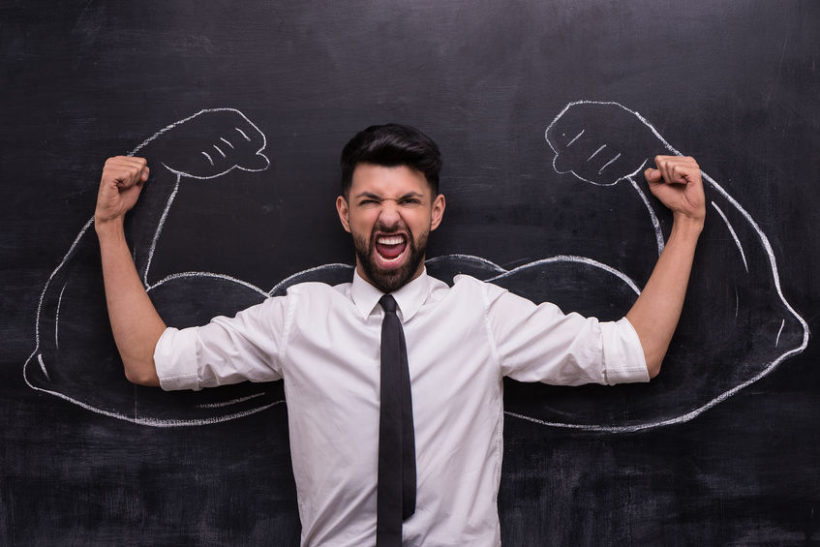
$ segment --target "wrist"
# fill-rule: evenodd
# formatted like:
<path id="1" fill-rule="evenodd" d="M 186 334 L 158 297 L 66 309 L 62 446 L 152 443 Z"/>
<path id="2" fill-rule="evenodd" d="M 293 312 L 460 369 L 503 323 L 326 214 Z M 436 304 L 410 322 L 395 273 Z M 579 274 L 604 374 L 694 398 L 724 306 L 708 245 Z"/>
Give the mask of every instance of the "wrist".
<path id="1" fill-rule="evenodd" d="M 690 237 L 697 239 L 700 235 L 703 229 L 705 221 L 705 218 L 697 218 L 681 214 L 677 214 L 673 216 L 672 235 L 676 235 L 686 237 Z"/>
<path id="2" fill-rule="evenodd" d="M 94 227 L 97 234 L 100 239 L 109 238 L 124 238 L 124 226 L 122 218 L 118 217 L 111 219 L 102 219 L 98 216 L 95 215 L 94 222 Z"/>

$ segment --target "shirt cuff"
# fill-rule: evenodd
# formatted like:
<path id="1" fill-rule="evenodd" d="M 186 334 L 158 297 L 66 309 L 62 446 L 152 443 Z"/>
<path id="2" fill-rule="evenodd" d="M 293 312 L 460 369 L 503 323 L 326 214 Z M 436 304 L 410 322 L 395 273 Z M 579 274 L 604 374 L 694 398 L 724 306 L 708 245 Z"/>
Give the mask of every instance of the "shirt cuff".
<path id="1" fill-rule="evenodd" d="M 169 326 L 162 334 L 155 348 L 153 355 L 157 374 L 160 381 L 160 387 L 165 391 L 186 389 L 195 390 L 201 389 L 198 375 L 196 354 L 197 342 L 195 329 L 184 329 L 180 330 Z"/>
<path id="2" fill-rule="evenodd" d="M 616 322 L 604 322 L 600 323 L 603 339 L 604 381 L 609 385 L 624 383 L 649 382 L 650 378 L 646 364 L 644 352 L 637 333 L 631 323 L 625 317 Z"/>

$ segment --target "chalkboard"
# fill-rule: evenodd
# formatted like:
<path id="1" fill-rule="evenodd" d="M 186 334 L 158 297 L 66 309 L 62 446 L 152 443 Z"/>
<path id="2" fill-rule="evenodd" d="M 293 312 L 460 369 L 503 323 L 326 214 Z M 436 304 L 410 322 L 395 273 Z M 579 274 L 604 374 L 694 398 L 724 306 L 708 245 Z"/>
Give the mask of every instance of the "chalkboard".
<path id="1" fill-rule="evenodd" d="M 0 300 L 2 307 L 0 543 L 16 545 L 297 545 L 300 532 L 288 446 L 287 409 L 281 383 L 239 385 L 198 392 L 167 393 L 126 382 L 107 324 L 92 215 L 101 165 L 109 155 L 132 154 L 148 157 L 153 175 L 126 228 L 140 274 L 167 323 L 184 326 L 240 309 L 303 281 L 343 282 L 351 278 L 352 247 L 334 214 L 340 148 L 356 130 L 391 120 L 420 127 L 440 144 L 445 160 L 441 188 L 449 202 L 443 225 L 431 238 L 427 269 L 448 283 L 456 273 L 468 273 L 533 299 L 610 320 L 624 314 L 646 280 L 670 229 L 670 216 L 647 191 L 640 173 L 655 154 L 692 154 L 703 169 L 709 209 L 683 316 L 660 376 L 648 385 L 566 387 L 505 383 L 505 456 L 499 503 L 504 545 L 811 544 L 820 540 L 820 376 L 816 343 L 820 249 L 812 230 L 820 224 L 820 198 L 815 188 L 820 165 L 820 78 L 818 72 L 820 6 L 798 2 L 648 2 L 625 5 L 602 2 L 453 3 L 266 2 L 51 5 L 41 2 L 0 4 L 1 183 Z"/>

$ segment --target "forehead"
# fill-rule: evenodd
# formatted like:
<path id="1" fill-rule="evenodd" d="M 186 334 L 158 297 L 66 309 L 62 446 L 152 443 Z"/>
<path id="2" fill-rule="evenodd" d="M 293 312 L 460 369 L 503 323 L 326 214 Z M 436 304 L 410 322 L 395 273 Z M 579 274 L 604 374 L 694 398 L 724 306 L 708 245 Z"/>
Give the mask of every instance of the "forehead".
<path id="1" fill-rule="evenodd" d="M 401 196 L 410 193 L 417 193 L 427 195 L 433 192 L 423 173 L 403 165 L 395 166 L 385 166 L 367 163 L 359 163 L 353 172 L 350 196 L 355 196 L 364 192 L 376 194 L 384 197 Z"/>

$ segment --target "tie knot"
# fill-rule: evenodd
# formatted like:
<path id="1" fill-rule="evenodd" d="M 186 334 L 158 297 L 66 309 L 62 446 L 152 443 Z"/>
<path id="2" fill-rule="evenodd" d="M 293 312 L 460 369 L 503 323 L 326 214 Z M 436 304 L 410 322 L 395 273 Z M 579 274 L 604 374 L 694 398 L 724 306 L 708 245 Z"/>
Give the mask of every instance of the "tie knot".
<path id="1" fill-rule="evenodd" d="M 384 294 L 379 301 L 379 303 L 384 310 L 388 313 L 396 313 L 397 304 L 393 296 L 389 294 Z"/>

